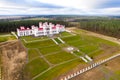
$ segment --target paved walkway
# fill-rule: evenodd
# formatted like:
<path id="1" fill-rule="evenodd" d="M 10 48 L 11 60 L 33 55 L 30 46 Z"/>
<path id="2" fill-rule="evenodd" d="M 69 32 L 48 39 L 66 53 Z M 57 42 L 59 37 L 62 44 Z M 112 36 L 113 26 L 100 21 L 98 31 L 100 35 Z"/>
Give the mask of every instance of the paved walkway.
<path id="1" fill-rule="evenodd" d="M 16 38 L 17 40 L 18 38 L 18 37 L 15 32 L 11 32 L 11 34 L 13 34 Z"/>

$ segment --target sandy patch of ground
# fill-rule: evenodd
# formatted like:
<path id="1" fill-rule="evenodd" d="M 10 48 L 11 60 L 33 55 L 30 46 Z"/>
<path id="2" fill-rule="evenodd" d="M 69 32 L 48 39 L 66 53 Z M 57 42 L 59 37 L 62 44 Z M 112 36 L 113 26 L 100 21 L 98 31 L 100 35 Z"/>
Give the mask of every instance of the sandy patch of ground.
<path id="1" fill-rule="evenodd" d="M 22 71 L 25 65 L 27 57 L 27 53 L 26 55 L 27 51 L 26 50 L 20 41 L 12 41 L 8 42 L 0 45 L 3 45 L 0 47 L 1 55 L 2 70 L 2 80 L 24 80 L 23 76 L 23 72 Z"/>

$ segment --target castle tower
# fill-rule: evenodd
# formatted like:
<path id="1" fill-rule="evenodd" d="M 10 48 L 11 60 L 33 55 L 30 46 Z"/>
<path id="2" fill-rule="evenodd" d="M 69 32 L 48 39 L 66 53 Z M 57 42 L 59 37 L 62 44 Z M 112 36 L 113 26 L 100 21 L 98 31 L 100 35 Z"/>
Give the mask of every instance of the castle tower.
<path id="1" fill-rule="evenodd" d="M 39 28 L 42 28 L 42 22 L 39 22 Z"/>

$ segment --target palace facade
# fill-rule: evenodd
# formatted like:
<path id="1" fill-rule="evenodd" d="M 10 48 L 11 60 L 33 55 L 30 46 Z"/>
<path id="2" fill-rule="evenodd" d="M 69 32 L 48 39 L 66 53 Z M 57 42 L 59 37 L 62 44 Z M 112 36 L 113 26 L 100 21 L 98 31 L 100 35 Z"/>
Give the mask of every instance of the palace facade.
<path id="1" fill-rule="evenodd" d="M 39 22 L 39 27 L 37 26 L 32 25 L 31 28 L 26 28 L 23 26 L 21 26 L 19 30 L 17 27 L 17 34 L 19 37 L 22 36 L 28 36 L 32 35 L 37 37 L 38 36 L 47 36 L 51 35 L 58 34 L 61 32 L 65 31 L 65 26 L 64 25 L 56 24 L 57 25 L 50 23 L 48 24 L 47 22 L 43 23 Z"/>

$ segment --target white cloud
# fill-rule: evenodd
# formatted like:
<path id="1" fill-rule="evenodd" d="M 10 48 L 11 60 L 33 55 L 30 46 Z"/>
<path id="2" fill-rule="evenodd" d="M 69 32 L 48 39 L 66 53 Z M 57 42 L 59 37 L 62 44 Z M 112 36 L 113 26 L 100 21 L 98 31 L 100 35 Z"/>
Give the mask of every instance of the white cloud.
<path id="1" fill-rule="evenodd" d="M 100 9 L 99 11 L 100 13 L 106 15 L 104 14 L 108 15 L 106 14 L 113 15 L 120 15 L 120 7 L 116 8 L 108 8 Z"/>
<path id="2" fill-rule="evenodd" d="M 73 8 L 80 9 L 90 9 L 94 8 L 99 5 L 109 0 L 35 0 L 37 1 L 47 3 L 58 5 L 65 7 Z"/>
<path id="3" fill-rule="evenodd" d="M 10 0 L 1 0 L 0 3 L 0 15 L 5 14 L 9 15 L 10 14 L 25 14 L 23 15 L 32 14 L 44 14 L 42 15 L 47 14 L 70 14 L 85 15 L 109 15 L 107 14 L 112 15 L 112 14 L 116 15 L 120 15 L 120 7 L 112 7 L 112 6 L 108 8 L 98 8 L 99 6 L 103 6 L 103 4 L 110 1 L 111 0 L 58 0 L 60 1 L 56 0 L 22 0 L 24 1 L 19 4 L 19 2 L 15 3 L 14 2 L 10 2 Z M 42 8 L 41 6 L 36 7 L 34 6 L 28 6 L 33 4 L 36 5 L 35 2 L 38 1 L 39 3 L 43 3 L 43 4 Z M 57 9 L 59 8 L 54 8 L 54 6 L 61 6 L 61 8 Z M 52 8 L 49 8 L 49 6 L 50 6 L 53 5 Z M 22 3 L 25 2 L 24 4 Z M 49 5 L 46 4 L 51 4 Z M 13 1 L 15 0 L 11 0 Z M 39 5 L 38 3 L 37 5 Z"/>

